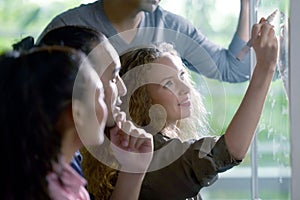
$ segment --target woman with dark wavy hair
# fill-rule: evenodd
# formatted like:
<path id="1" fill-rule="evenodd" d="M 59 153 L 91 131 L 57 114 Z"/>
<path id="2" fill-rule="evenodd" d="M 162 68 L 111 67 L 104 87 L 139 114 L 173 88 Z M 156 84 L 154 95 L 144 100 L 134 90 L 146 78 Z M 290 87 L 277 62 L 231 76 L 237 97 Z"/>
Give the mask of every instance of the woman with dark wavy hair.
<path id="1" fill-rule="evenodd" d="M 81 148 L 83 175 L 87 178 L 88 182 L 97 177 L 98 184 L 96 194 L 102 199 L 125 199 L 129 200 L 138 198 L 140 187 L 146 171 L 152 158 L 153 143 L 151 135 L 147 133 L 142 129 L 136 128 L 131 122 L 126 119 L 125 113 L 120 111 L 121 102 L 120 97 L 126 94 L 126 88 L 122 80 L 119 75 L 120 65 L 119 56 L 106 37 L 102 34 L 90 28 L 79 26 L 65 26 L 53 29 L 43 36 L 37 45 L 41 46 L 58 45 L 71 47 L 83 51 L 88 57 L 101 80 L 104 86 L 105 102 L 108 108 L 108 119 L 106 123 L 104 143 L 100 146 L 91 148 L 87 147 Z M 111 146 L 110 141 L 114 142 L 112 136 L 114 132 L 119 138 L 115 142 L 121 151 Z M 88 184 L 87 187 L 90 193 L 95 195 L 93 185 Z M 90 160 L 94 160 L 100 165 L 94 165 L 90 164 Z M 86 177 L 85 175 L 88 171 L 92 172 Z M 73 160 L 72 164 L 79 164 Z M 111 168 L 119 169 L 117 171 Z"/>
<path id="2" fill-rule="evenodd" d="M 1 190 L 1 199 L 15 200 L 20 199 L 58 199 L 89 199 L 89 195 L 85 188 L 86 181 L 70 167 L 69 163 L 75 151 L 82 147 L 84 141 L 87 145 L 103 144 L 103 133 L 107 116 L 107 108 L 104 102 L 103 86 L 96 73 L 87 60 L 84 61 L 84 54 L 69 48 L 57 47 L 46 47 L 44 48 L 35 48 L 25 53 L 9 52 L 2 54 L 0 58 L 1 74 L 0 88 L 2 92 L 0 96 L 1 102 L 0 107 L 1 113 L 0 117 L 1 151 L 8 152 L 2 156 L 6 163 L 1 170 L 1 178 L 5 183 Z M 98 124 L 90 119 L 92 107 L 97 114 Z M 73 93 L 74 83 L 78 91 Z M 84 134 L 78 132 L 83 129 L 85 130 Z"/>

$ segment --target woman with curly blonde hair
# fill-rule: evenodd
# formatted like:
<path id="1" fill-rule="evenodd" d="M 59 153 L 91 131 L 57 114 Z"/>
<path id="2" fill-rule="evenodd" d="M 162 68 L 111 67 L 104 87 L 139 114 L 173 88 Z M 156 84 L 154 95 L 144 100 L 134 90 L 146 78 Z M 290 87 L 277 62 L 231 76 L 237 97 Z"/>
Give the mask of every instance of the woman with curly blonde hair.
<path id="1" fill-rule="evenodd" d="M 174 51 L 169 44 L 161 44 L 154 47 L 139 48 L 129 51 L 121 56 L 122 67 L 120 72 L 128 91 L 123 98 L 123 105 L 133 121 L 137 126 L 143 127 L 154 135 L 155 152 L 152 162 L 144 179 L 139 199 L 174 199 L 201 198 L 199 191 L 204 187 L 209 186 L 217 180 L 219 174 L 241 163 L 250 145 L 257 126 L 272 77 L 275 70 L 277 59 L 278 43 L 272 26 L 262 21 L 254 25 L 252 31 L 253 46 L 256 53 L 257 61 L 248 89 L 240 106 L 224 134 L 219 137 L 203 135 L 202 129 L 205 125 L 205 117 L 206 113 L 200 96 L 196 94 L 195 88 L 180 58 Z M 186 140 L 185 135 L 192 135 L 201 132 L 203 137 Z"/>
<path id="2" fill-rule="evenodd" d="M 144 83 L 146 79 L 143 75 L 147 74 L 150 66 L 146 67 L 136 67 L 142 65 L 146 66 L 146 65 L 154 62 L 165 53 L 169 53 L 174 56 L 179 56 L 177 52 L 170 43 L 161 43 L 159 44 L 147 47 L 143 47 L 132 49 L 128 52 L 123 54 L 121 57 L 121 61 L 122 67 L 120 71 L 120 74 L 126 83 L 128 90 L 127 98 L 131 93 L 130 99 L 126 98 L 122 98 L 123 103 L 122 107 L 129 115 L 136 124 L 143 127 L 148 131 L 154 134 L 161 130 L 151 130 L 156 126 L 162 123 L 164 115 L 166 117 L 164 112 L 157 103 L 154 107 L 145 85 L 139 85 Z M 207 113 L 202 100 L 202 96 L 196 88 L 188 69 L 184 67 L 182 69 L 182 75 L 185 79 L 185 82 L 189 88 L 191 96 L 190 98 L 192 106 L 191 107 L 191 114 L 189 118 L 184 118 L 177 120 L 173 130 L 163 129 L 170 135 L 178 137 L 182 140 L 201 137 L 207 134 L 208 128 L 206 117 Z M 150 111 L 153 115 L 155 111 L 160 112 L 155 118 L 145 114 Z M 134 73 L 125 74 L 132 69 L 134 69 Z M 170 69 L 170 73 L 174 70 Z M 131 91 L 134 87 L 135 91 Z M 144 116 L 140 114 L 144 112 Z M 142 86 L 139 88 L 136 86 Z"/>
<path id="3" fill-rule="evenodd" d="M 278 44 L 273 27 L 261 18 L 261 23 L 255 24 L 252 29 L 252 45 L 256 53 L 257 63 L 247 90 L 241 104 L 225 132 L 220 136 L 213 136 L 203 135 L 207 130 L 205 118 L 206 113 L 201 98 L 193 86 L 188 72 L 170 44 L 163 44 L 154 46 L 137 48 L 129 50 L 120 57 L 122 67 L 120 73 L 127 88 L 127 93 L 122 99 L 122 107 L 126 112 L 128 117 L 136 126 L 141 127 L 154 135 L 154 153 L 153 158 L 143 181 L 139 199 L 161 200 L 168 199 L 184 200 L 189 198 L 201 199 L 200 190 L 214 183 L 218 178 L 218 174 L 223 172 L 241 163 L 247 152 L 250 145 L 258 123 L 275 69 L 277 60 Z M 97 186 L 98 182 L 90 183 Z M 90 176 L 94 173 L 90 170 Z M 197 136 L 190 139 L 191 136 Z"/>
<path id="4" fill-rule="evenodd" d="M 113 190 L 118 176 L 117 165 L 111 166 L 109 167 L 101 162 L 92 155 L 87 149 L 83 148 L 80 152 L 84 158 L 82 164 L 83 172 L 89 183 L 87 187 L 90 193 L 97 199 L 109 199 L 110 195 Z M 175 137 L 179 137 L 183 140 L 191 138 L 200 138 L 199 129 L 204 135 L 206 132 L 206 124 L 205 115 L 206 111 L 202 102 L 202 98 L 195 88 L 191 87 L 193 91 L 193 98 L 194 102 L 192 120 L 188 119 L 183 119 L 178 122 L 180 129 L 176 127 L 176 136 L 173 131 L 169 130 L 169 133 Z M 150 119 L 148 115 L 140 115 L 140 113 L 147 113 L 150 108 L 151 104 L 150 100 L 144 87 L 140 87 L 134 94 L 135 98 L 131 99 L 130 110 L 129 112 L 126 99 L 122 99 L 123 102 L 121 106 L 132 118 L 132 121 L 139 126 L 143 126 L 150 123 Z M 148 48 L 149 52 L 137 55 L 138 58 L 143 58 L 145 62 L 153 62 L 160 51 L 172 52 L 172 54 L 177 55 L 177 53 L 170 44 L 163 44 L 158 48 Z M 193 81 L 186 71 L 188 82 L 192 87 Z M 160 124 L 161 119 L 156 116 L 155 120 L 154 125 Z M 147 132 L 154 132 L 153 128 L 152 126 L 152 131 L 149 126 L 148 129 L 144 127 Z M 136 62 L 130 62 L 133 69 L 135 66 Z M 127 60 L 126 55 L 121 56 L 122 60 Z M 189 135 L 180 134 L 181 132 L 192 133 Z M 122 65 L 127 66 L 123 61 Z M 139 81 L 139 76 L 135 79 Z M 130 83 L 128 83 L 129 89 L 130 87 Z M 153 56 L 153 54 L 157 55 Z"/>

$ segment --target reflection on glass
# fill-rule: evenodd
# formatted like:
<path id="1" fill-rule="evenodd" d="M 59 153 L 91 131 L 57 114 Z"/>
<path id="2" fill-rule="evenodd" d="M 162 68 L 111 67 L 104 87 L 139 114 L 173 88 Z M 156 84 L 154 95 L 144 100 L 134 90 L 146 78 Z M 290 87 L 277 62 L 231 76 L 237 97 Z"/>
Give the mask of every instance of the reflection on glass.
<path id="1" fill-rule="evenodd" d="M 289 0 L 249 0 L 254 2 L 256 6 L 255 12 L 258 20 L 262 17 L 267 17 L 277 8 L 278 12 L 272 23 L 274 27 L 279 40 L 280 48 L 278 63 L 278 70 L 275 74 L 266 102 L 260 123 L 257 130 L 258 150 L 257 154 L 258 160 L 257 164 L 258 176 L 257 186 L 258 190 L 258 198 L 263 200 L 267 199 L 278 200 L 287 200 L 291 199 L 290 190 L 290 181 L 291 177 L 290 166 L 290 144 L 289 111 L 287 98 L 288 92 L 288 58 L 289 42 L 288 38 Z M 210 39 L 216 43 L 221 45 L 227 47 L 234 33 L 238 16 L 239 6 L 240 0 L 183 0 L 178 2 L 179 7 L 172 9 L 175 5 L 172 0 L 165 0 L 160 3 L 167 9 L 187 18 L 197 27 Z M 206 94 L 206 103 L 208 108 L 211 108 L 212 115 L 210 123 L 215 134 L 220 134 L 225 130 L 237 107 L 243 96 L 248 83 L 234 84 L 222 83 L 212 80 L 196 78 L 202 93 Z M 241 165 L 227 172 L 220 174 L 220 179 L 210 187 L 204 188 L 201 192 L 204 199 L 215 200 L 251 199 L 252 190 L 251 183 L 252 170 L 251 167 L 251 151 Z M 207 92 L 204 88 L 209 88 Z"/>
<path id="2" fill-rule="evenodd" d="M 288 79 L 288 67 L 289 63 L 288 56 L 289 55 L 288 53 L 289 47 L 288 49 L 289 41 L 288 35 L 289 37 L 288 30 L 288 19 L 287 15 L 283 12 L 281 12 L 280 19 L 280 43 L 279 61 L 278 66 L 279 64 L 279 70 L 280 76 L 284 84 L 285 90 L 288 98 L 289 94 Z"/>
<path id="3" fill-rule="evenodd" d="M 283 0 L 276 1 L 266 0 L 260 0 L 258 3 L 258 20 L 261 17 L 266 16 L 274 10 L 278 8 L 279 12 L 272 23 L 273 24 L 277 34 L 280 47 L 277 72 L 274 77 L 267 100 L 261 122 L 258 128 L 258 139 L 259 145 L 258 151 L 259 159 L 258 163 L 259 185 L 259 197 L 262 199 L 290 199 L 290 143 L 289 118 L 287 96 L 288 92 L 288 15 L 289 1 Z"/>

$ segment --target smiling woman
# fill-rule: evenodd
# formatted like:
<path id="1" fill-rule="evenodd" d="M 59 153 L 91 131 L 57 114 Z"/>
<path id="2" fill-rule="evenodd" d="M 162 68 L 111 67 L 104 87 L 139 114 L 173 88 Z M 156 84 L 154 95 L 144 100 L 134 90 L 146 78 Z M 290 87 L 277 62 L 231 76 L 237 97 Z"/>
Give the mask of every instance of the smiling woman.
<path id="1" fill-rule="evenodd" d="M 128 51 L 121 56 L 122 67 L 120 73 L 128 89 L 128 93 L 124 98 L 124 107 L 137 125 L 142 127 L 146 127 L 149 132 L 153 126 L 157 129 L 154 119 L 160 118 L 161 113 L 165 113 L 165 122 L 159 131 L 154 132 L 155 153 L 151 164 L 143 182 L 140 199 L 170 199 L 201 198 L 199 192 L 202 188 L 213 184 L 217 179 L 218 174 L 227 170 L 241 163 L 247 152 L 259 120 L 269 86 L 274 72 L 277 56 L 277 42 L 272 25 L 266 24 L 254 24 L 252 34 L 256 41 L 254 47 L 257 58 L 257 63 L 253 76 L 243 100 L 226 130 L 220 137 L 206 136 L 199 139 L 181 140 L 182 136 L 189 132 L 200 133 L 202 128 L 186 131 L 182 129 L 183 120 L 191 116 L 196 105 L 203 105 L 200 97 L 195 100 L 195 89 L 190 79 L 185 76 L 186 72 L 182 62 L 170 44 L 163 43 L 153 47 L 137 48 Z M 151 112 L 151 107 L 157 104 L 161 107 L 155 113 Z M 255 35 L 262 30 L 266 30 L 261 34 L 262 40 Z M 202 106 L 202 110 L 195 112 L 203 116 L 206 112 L 200 112 L 206 109 Z M 194 121 L 190 119 L 184 123 L 190 124 Z M 201 122 L 201 118 L 196 118 L 195 123 Z M 265 38 L 267 43 L 261 43 Z"/>
<path id="2" fill-rule="evenodd" d="M 141 98 L 145 101 L 145 104 L 133 104 L 134 99 L 123 98 L 123 109 L 129 113 L 135 123 L 141 126 L 147 126 L 146 130 L 154 134 L 162 129 L 156 125 L 164 123 L 170 125 L 166 130 L 176 130 L 176 126 L 180 123 L 181 129 L 185 130 L 183 136 L 180 131 L 176 134 L 172 131 L 167 134 L 175 135 L 183 140 L 200 137 L 207 134 L 206 110 L 203 104 L 201 95 L 196 89 L 189 72 L 171 44 L 166 43 L 162 43 L 157 50 L 155 46 L 147 48 L 126 53 L 121 56 L 122 66 L 120 73 L 125 82 L 128 89 L 127 97 L 134 97 L 138 103 Z M 141 118 L 138 113 L 147 113 L 151 110 L 150 116 L 146 115 Z M 144 58 L 144 63 L 138 58 Z"/>
<path id="3" fill-rule="evenodd" d="M 140 194 L 139 199 L 174 199 L 182 200 L 188 198 L 194 198 L 201 199 L 200 190 L 214 183 L 218 178 L 218 174 L 228 170 L 240 164 L 247 152 L 257 125 L 274 71 L 277 57 L 277 42 L 272 26 L 267 23 L 253 25 L 254 48 L 257 56 L 257 62 L 254 74 L 241 104 L 225 132 L 218 137 L 207 135 L 203 138 L 201 125 L 205 125 L 205 109 L 203 105 L 201 96 L 196 90 L 187 70 L 171 44 L 163 43 L 157 45 L 127 50 L 120 58 L 122 67 L 120 73 L 128 90 L 127 94 L 122 98 L 123 102 L 122 106 L 135 124 L 145 129 L 154 135 L 155 151 L 154 156 L 144 179 Z M 88 183 L 99 190 L 99 181 L 100 177 L 96 177 L 92 170 L 85 171 L 86 178 L 92 180 Z M 101 164 L 89 158 L 88 164 L 90 169 Z M 198 124 L 197 129 L 192 125 L 188 131 L 182 128 L 182 124 Z M 182 138 L 188 133 L 199 134 L 198 137 L 187 139 Z M 262 30 L 266 30 L 258 38 L 256 34 Z M 190 118 L 194 114 L 199 114 L 197 118 Z"/>
<path id="4" fill-rule="evenodd" d="M 152 83 L 147 85 L 147 89 L 149 96 L 152 100 L 152 104 L 160 104 L 165 108 L 166 112 L 166 123 L 170 124 L 174 124 L 176 121 L 190 116 L 191 109 L 190 104 L 190 89 L 185 81 L 185 76 L 186 70 L 182 64 L 180 57 L 175 57 L 168 53 L 160 58 L 154 63 L 150 64 L 149 69 L 147 73 L 147 80 Z M 164 74 L 168 74 L 167 78 Z M 167 67 L 161 67 L 162 65 Z"/>
<path id="5" fill-rule="evenodd" d="M 272 168 L 279 173 L 273 173 L 272 178 L 259 177 L 260 195 L 261 199 L 289 199 L 290 166 L 289 125 L 289 102 L 287 101 L 281 80 L 274 78 L 270 90 L 270 96 L 268 96 L 257 133 L 258 142 L 260 145 L 258 156 L 258 169 L 259 173 Z M 57 14 L 83 3 L 93 2 L 95 0 L 51 0 L 47 1 L 39 0 L 18 0 L 0 1 L 0 27 L 6 27 L 0 30 L 0 51 L 4 49 L 10 48 L 12 43 L 22 37 L 28 35 L 37 36 L 49 21 L 52 18 Z M 189 19 L 195 27 L 200 27 L 202 32 L 211 40 L 225 46 L 229 44 L 231 37 L 234 33 L 238 16 L 239 0 L 175 0 L 162 0 L 160 4 L 163 8 Z M 207 119 L 211 126 L 211 131 L 215 135 L 225 130 L 231 118 L 236 110 L 236 106 L 240 103 L 248 82 L 237 84 L 229 84 L 208 79 L 192 74 L 198 88 L 204 96 L 203 100 L 206 107 L 212 117 Z M 240 176 L 240 170 L 251 171 L 250 163 L 251 163 L 250 153 L 239 168 L 235 168 L 229 173 L 225 173 L 219 181 L 207 190 L 202 192 L 205 199 L 248 199 L 251 195 L 251 186 L 249 182 L 251 174 L 244 178 Z M 284 23 L 289 19 L 289 0 L 281 0 L 277 1 L 269 0 L 253 0 L 258 3 L 254 13 L 258 11 L 261 16 L 266 16 L 276 8 L 285 13 Z M 288 55 L 287 45 L 284 52 Z M 43 4 L 50 2 L 47 6 L 43 6 Z M 238 188 L 232 185 L 233 181 Z M 290 1 L 294 3 L 299 0 Z"/>

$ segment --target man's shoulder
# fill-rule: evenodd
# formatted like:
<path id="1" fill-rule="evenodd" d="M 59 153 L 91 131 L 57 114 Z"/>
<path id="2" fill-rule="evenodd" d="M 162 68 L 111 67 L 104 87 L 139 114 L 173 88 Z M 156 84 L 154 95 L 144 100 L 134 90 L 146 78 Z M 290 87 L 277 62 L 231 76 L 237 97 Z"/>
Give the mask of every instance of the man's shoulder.
<path id="1" fill-rule="evenodd" d="M 163 21 L 167 24 L 170 24 L 175 25 L 175 24 L 183 26 L 181 25 L 185 25 L 184 26 L 188 25 L 190 26 L 191 24 L 187 19 L 179 15 L 165 9 L 160 6 L 159 5 L 154 13 L 157 16 L 155 17 L 160 17 L 162 21 Z"/>
<path id="2" fill-rule="evenodd" d="M 100 6 L 100 2 L 96 1 L 95 2 L 84 4 L 80 4 L 79 6 L 72 8 L 69 9 L 63 12 L 59 15 L 61 17 L 70 15 L 74 15 L 74 13 L 78 14 L 79 13 L 85 13 L 94 12 L 92 11 L 97 10 L 97 7 Z"/>

